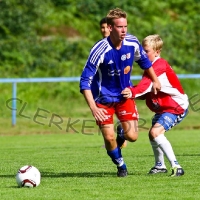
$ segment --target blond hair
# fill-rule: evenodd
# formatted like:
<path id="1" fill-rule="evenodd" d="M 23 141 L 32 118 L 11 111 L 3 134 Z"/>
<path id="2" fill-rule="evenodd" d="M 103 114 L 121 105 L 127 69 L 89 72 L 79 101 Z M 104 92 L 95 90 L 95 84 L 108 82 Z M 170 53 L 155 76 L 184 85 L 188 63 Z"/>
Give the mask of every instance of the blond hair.
<path id="1" fill-rule="evenodd" d="M 144 38 L 142 42 L 142 46 L 144 47 L 145 46 L 149 46 L 155 51 L 159 50 L 160 51 L 162 50 L 163 42 L 163 41 L 159 35 L 157 34 L 153 34 L 155 35 L 150 35 Z"/>
<path id="2" fill-rule="evenodd" d="M 111 10 L 110 10 L 107 15 L 106 17 L 107 19 L 107 23 L 111 25 L 114 25 L 113 19 L 126 18 L 127 18 L 127 16 L 126 12 L 120 9 L 121 8 L 116 8 Z"/>

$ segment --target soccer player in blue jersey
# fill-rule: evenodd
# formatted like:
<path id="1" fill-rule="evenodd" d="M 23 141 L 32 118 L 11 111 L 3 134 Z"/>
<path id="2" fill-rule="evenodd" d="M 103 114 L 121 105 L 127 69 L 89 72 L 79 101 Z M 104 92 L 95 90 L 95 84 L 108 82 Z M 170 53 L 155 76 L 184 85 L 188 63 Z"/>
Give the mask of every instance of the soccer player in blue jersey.
<path id="1" fill-rule="evenodd" d="M 110 30 L 108 28 L 107 21 L 106 17 L 105 17 L 101 19 L 99 23 L 100 27 L 100 31 L 103 38 L 105 38 L 109 36 L 110 34 Z M 119 144 L 120 148 L 123 148 L 127 146 L 127 141 L 122 139 L 119 138 L 121 138 L 120 135 L 123 135 L 123 132 L 120 122 L 118 121 L 117 132 L 118 135 L 117 140 Z M 101 146 L 104 147 L 105 147 L 105 145 Z"/>
<path id="2" fill-rule="evenodd" d="M 152 89 L 155 95 L 161 88 L 160 83 L 152 67 L 152 65 L 141 45 L 136 37 L 127 33 L 127 14 L 123 10 L 116 8 L 109 11 L 107 15 L 107 23 L 111 35 L 97 42 L 92 48 L 82 73 L 80 81 L 80 90 L 83 94 L 90 109 L 102 133 L 104 140 L 108 156 L 110 157 L 112 161 L 117 167 L 117 177 L 124 177 L 128 174 L 126 165 L 122 156 L 120 146 L 117 142 L 115 137 L 113 115 L 116 114 L 122 125 L 124 132 L 124 138 L 131 142 L 135 142 L 138 137 L 138 114 L 135 102 L 131 99 L 125 99 L 121 93 L 126 87 L 130 87 L 132 84 L 130 79 L 133 63 L 134 61 L 138 63 L 140 67 L 148 73 L 153 83 Z"/>

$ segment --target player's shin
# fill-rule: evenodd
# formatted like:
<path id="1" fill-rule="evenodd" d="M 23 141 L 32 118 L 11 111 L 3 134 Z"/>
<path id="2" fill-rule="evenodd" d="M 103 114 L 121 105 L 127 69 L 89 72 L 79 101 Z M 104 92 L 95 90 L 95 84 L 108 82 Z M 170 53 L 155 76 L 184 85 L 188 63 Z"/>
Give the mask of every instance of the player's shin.
<path id="1" fill-rule="evenodd" d="M 119 177 L 123 177 L 127 176 L 127 171 L 126 164 L 125 164 L 122 156 L 120 147 L 119 146 L 117 147 L 113 150 L 111 151 L 107 151 L 107 153 L 110 157 L 112 161 L 117 167 L 118 170 L 117 175 Z"/>

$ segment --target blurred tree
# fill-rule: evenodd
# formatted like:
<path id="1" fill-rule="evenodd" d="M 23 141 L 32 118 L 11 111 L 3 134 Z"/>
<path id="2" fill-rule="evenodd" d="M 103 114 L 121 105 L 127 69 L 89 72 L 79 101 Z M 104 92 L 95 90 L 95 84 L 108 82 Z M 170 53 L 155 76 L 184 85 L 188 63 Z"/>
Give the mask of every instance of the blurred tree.
<path id="1" fill-rule="evenodd" d="M 79 76 L 87 58 L 90 49 L 95 42 L 101 38 L 99 31 L 99 20 L 106 15 L 109 10 L 119 6 L 128 13 L 128 32 L 137 36 L 140 41 L 149 34 L 160 34 L 164 41 L 164 46 L 162 54 L 169 61 L 172 66 L 185 72 L 187 69 L 189 73 L 198 73 L 198 69 L 200 64 L 200 38 L 200 17 L 199 13 L 200 7 L 200 1 L 196 0 L 178 0 L 160 1 L 148 0 L 144 1 L 136 0 L 112 0 L 108 1 L 96 0 L 46 0 L 42 1 L 38 0 L 0 0 L 0 68 L 2 77 L 53 76 Z"/>

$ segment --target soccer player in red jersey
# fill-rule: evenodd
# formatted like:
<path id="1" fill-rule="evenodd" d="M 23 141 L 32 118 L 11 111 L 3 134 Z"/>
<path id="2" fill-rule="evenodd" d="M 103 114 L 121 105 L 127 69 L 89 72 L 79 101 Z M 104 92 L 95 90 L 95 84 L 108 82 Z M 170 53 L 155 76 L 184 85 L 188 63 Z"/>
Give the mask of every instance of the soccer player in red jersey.
<path id="1" fill-rule="evenodd" d="M 149 174 L 163 173 L 167 173 L 167 169 L 164 160 L 164 154 L 170 162 L 172 169 L 171 176 L 179 176 L 184 175 L 184 171 L 178 162 L 175 155 L 169 140 L 165 137 L 164 133 L 182 121 L 187 114 L 188 110 L 189 101 L 187 95 L 185 94 L 180 82 L 177 76 L 167 61 L 160 57 L 161 52 L 163 44 L 163 42 L 159 35 L 150 35 L 143 39 L 142 44 L 143 47 L 153 65 L 153 68 L 161 84 L 161 90 L 155 95 L 151 90 L 152 86 L 152 82 L 148 74 L 144 72 L 142 79 L 137 86 L 133 87 L 126 88 L 122 93 L 125 98 L 140 98 L 146 100 L 146 104 L 152 112 L 156 112 L 152 120 L 152 126 L 149 131 L 149 137 L 150 143 L 152 147 L 155 159 L 155 165 L 150 169 Z"/>

